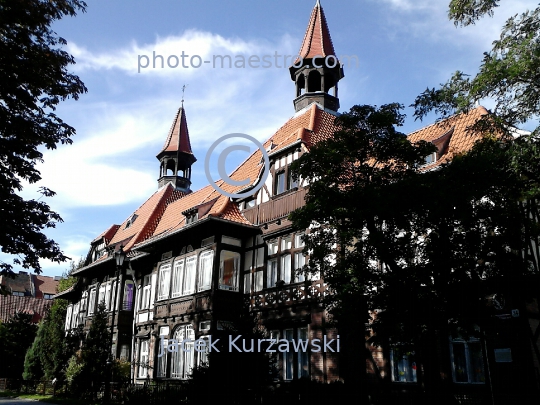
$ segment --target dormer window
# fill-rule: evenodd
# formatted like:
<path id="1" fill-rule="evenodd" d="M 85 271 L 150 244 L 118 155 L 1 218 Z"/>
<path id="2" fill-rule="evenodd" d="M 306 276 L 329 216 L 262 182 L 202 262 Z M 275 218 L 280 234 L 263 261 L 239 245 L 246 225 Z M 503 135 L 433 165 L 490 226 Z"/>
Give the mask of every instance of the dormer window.
<path id="1" fill-rule="evenodd" d="M 198 220 L 198 212 L 196 211 L 192 211 L 185 214 L 186 220 L 186 225 L 193 223 Z"/>
<path id="2" fill-rule="evenodd" d="M 293 179 L 292 175 L 292 171 L 290 169 L 290 165 L 288 165 L 275 172 L 274 177 L 274 195 L 277 195 L 298 187 L 298 181 Z"/>
<path id="3" fill-rule="evenodd" d="M 133 214 L 127 221 L 124 229 L 128 229 L 135 221 L 138 217 L 138 215 L 137 214 Z"/>
<path id="4" fill-rule="evenodd" d="M 437 152 L 434 152 L 430 154 L 425 158 L 425 164 L 427 165 L 436 162 L 437 158 Z"/>

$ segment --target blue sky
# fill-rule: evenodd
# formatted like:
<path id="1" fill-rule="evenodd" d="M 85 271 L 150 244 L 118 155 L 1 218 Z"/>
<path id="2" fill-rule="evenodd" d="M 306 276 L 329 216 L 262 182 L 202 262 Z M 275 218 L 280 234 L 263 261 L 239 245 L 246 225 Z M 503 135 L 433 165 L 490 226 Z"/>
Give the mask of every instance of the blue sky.
<path id="1" fill-rule="evenodd" d="M 77 130 L 73 144 L 44 152 L 44 163 L 38 166 L 43 178 L 39 185 L 28 185 L 24 191 L 25 198 L 37 198 L 36 186 L 44 185 L 58 193 L 47 202 L 65 221 L 46 233 L 58 242 L 66 254 L 74 259 L 86 255 L 91 240 L 113 223 L 120 224 L 157 189 L 158 162 L 155 156 L 160 150 L 182 98 L 182 86 L 186 83 L 185 105 L 191 140 L 197 162 L 193 165 L 192 190 L 207 185 L 203 164 L 206 151 L 214 140 L 223 135 L 236 132 L 249 134 L 262 141 L 270 136 L 293 115 L 294 85 L 286 68 L 274 66 L 267 68 L 223 68 L 204 65 L 199 68 L 147 68 L 138 73 L 138 55 L 186 55 L 200 55 L 203 60 L 212 60 L 212 55 L 258 55 L 297 55 L 315 0 L 261 2 L 257 1 L 177 0 L 92 0 L 86 13 L 57 22 L 53 28 L 68 41 L 67 51 L 74 55 L 77 63 L 70 70 L 79 75 L 89 90 L 77 101 L 69 100 L 58 106 L 58 115 Z M 337 55 L 357 56 L 359 63 L 345 66 L 345 77 L 340 83 L 341 112 L 356 104 L 382 104 L 396 101 L 409 106 L 424 89 L 446 81 L 456 69 L 475 74 L 484 53 L 499 34 L 500 28 L 509 16 L 536 6 L 536 1 L 506 0 L 492 18 L 485 18 L 473 27 L 457 28 L 447 18 L 448 0 L 321 0 Z M 44 275 L 60 275 L 68 266 L 42 261 Z M 411 108 L 406 108 L 408 118 L 403 129 L 406 133 L 431 123 L 413 121 Z M 227 166 L 230 170 L 247 156 L 233 155 Z M 489 109 L 490 100 L 481 102 Z"/>

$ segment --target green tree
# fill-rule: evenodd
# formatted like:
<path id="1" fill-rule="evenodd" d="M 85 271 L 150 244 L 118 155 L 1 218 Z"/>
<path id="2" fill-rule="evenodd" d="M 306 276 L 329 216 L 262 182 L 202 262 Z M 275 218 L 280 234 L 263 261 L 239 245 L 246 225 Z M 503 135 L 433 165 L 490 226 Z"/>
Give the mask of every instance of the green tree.
<path id="1" fill-rule="evenodd" d="M 102 301 L 98 307 L 92 318 L 92 322 L 87 335 L 83 342 L 80 358 L 77 363 L 81 365 L 81 369 L 76 379 L 76 385 L 83 388 L 84 393 L 94 393 L 99 390 L 102 382 L 109 378 L 109 371 L 107 365 L 111 351 L 110 344 L 110 330 L 106 323 L 108 318 L 104 303 Z"/>
<path id="2" fill-rule="evenodd" d="M 40 173 L 34 166 L 41 161 L 43 155 L 39 148 L 55 149 L 57 144 L 71 144 L 75 129 L 64 122 L 54 112 L 60 101 L 69 98 L 76 99 L 87 90 L 81 80 L 75 75 L 69 73 L 67 69 L 75 59 L 61 48 L 67 42 L 50 28 L 52 24 L 66 15 L 75 16 L 77 11 L 85 12 L 86 2 L 78 0 L 24 0 L 20 1 L 0 0 L 0 205 L 0 227 L 4 230 L 0 236 L 0 247 L 3 253 L 15 256 L 13 264 L 32 269 L 38 274 L 41 270 L 39 259 L 44 258 L 58 263 L 68 259 L 54 241 L 46 237 L 42 231 L 62 220 L 45 202 L 33 199 L 27 200 L 20 196 L 24 181 L 35 183 L 41 179 Z M 12 264 L 0 261 L 0 273 L 11 273 Z M 40 187 L 41 194 L 47 198 L 55 193 L 46 187 Z"/>
<path id="3" fill-rule="evenodd" d="M 20 379 L 23 373 L 25 356 L 26 352 L 31 345 L 36 334 L 37 326 L 32 323 L 32 315 L 23 313 L 16 313 L 6 322 L 0 324 L 0 357 L 2 360 L 2 367 L 0 367 L 0 375 L 4 378 L 11 378 Z"/>
<path id="4" fill-rule="evenodd" d="M 56 379 L 61 383 L 64 379 L 64 369 L 69 359 L 75 352 L 78 348 L 80 341 L 82 331 L 75 330 L 66 335 L 64 327 L 68 303 L 66 300 L 59 299 L 55 299 L 44 318 L 39 325 L 35 340 L 26 355 L 25 362 L 25 368 L 24 379 L 40 379 L 42 376 L 49 380 Z M 63 277 L 60 281 L 58 287 L 58 292 L 64 291 L 73 285 L 76 280 L 70 276 L 73 271 L 83 266 L 84 262 L 82 259 L 77 262 L 72 261 L 68 270 L 64 272 Z"/>
<path id="5" fill-rule="evenodd" d="M 500 131 L 507 131 L 509 126 L 515 126 L 540 116 L 540 87 L 539 83 L 540 61 L 540 6 L 508 19 L 502 29 L 500 38 L 494 41 L 491 51 L 485 52 L 477 74 L 472 77 L 460 71 L 455 72 L 450 80 L 437 89 L 430 87 L 415 99 L 415 117 L 421 119 L 433 110 L 443 118 L 453 114 L 469 110 L 478 100 L 489 99 L 495 103 L 494 116 L 490 121 L 480 121 L 476 128 L 483 130 L 494 128 Z M 494 9 L 498 4 L 499 0 L 451 0 L 448 17 L 458 25 L 466 26 L 472 24 L 484 15 L 493 15 Z"/>
<path id="6" fill-rule="evenodd" d="M 439 378 L 433 368 L 438 338 L 447 339 L 448 333 L 474 333 L 474 325 L 482 322 L 486 315 L 481 300 L 492 291 L 527 300 L 534 292 L 525 288 L 534 284 L 525 281 L 533 272 L 531 257 L 524 256 L 531 238 L 538 238 L 540 228 L 523 210 L 523 203 L 539 194 L 540 164 L 540 145 L 538 137 L 524 137 L 516 140 L 488 136 L 474 146 L 471 151 L 434 171 L 422 172 L 415 168 L 434 148 L 424 143 L 413 145 L 394 128 L 402 123 L 399 104 L 379 107 L 356 106 L 335 120 L 342 127 L 332 138 L 318 143 L 293 164 L 293 170 L 310 184 L 305 205 L 291 214 L 294 226 L 299 229 L 312 228 L 306 236 L 306 252 L 310 253 L 309 272 L 321 271 L 332 291 L 327 301 L 339 327 L 345 345 L 355 348 L 370 313 L 377 313 L 369 327 L 376 333 L 372 340 L 380 344 L 392 341 L 414 343 L 430 383 L 436 384 Z M 361 349 L 344 359 L 346 380 L 357 381 L 364 354 Z"/>

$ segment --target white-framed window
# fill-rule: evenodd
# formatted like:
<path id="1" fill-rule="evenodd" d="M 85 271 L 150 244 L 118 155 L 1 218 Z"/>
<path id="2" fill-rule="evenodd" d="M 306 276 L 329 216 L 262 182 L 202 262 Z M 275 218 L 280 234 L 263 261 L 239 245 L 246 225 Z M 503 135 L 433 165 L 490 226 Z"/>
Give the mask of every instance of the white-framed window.
<path id="1" fill-rule="evenodd" d="M 169 263 L 160 266 L 159 275 L 159 281 L 158 300 L 163 300 L 169 298 L 170 281 L 171 271 L 171 264 Z"/>
<path id="2" fill-rule="evenodd" d="M 179 348 L 178 350 L 171 353 L 171 378 L 184 379 L 188 378 L 194 366 L 194 346 L 195 334 L 192 325 L 183 325 L 176 328 L 173 338 L 177 341 Z M 184 344 L 184 350 L 181 349 L 181 345 L 184 340 L 187 340 Z"/>
<path id="3" fill-rule="evenodd" d="M 304 273 L 300 271 L 306 263 L 306 256 L 301 252 L 296 252 L 294 255 L 295 280 L 295 282 L 301 282 L 305 281 L 305 277 Z"/>
<path id="4" fill-rule="evenodd" d="M 112 283 L 111 299 L 110 304 L 110 308 L 111 312 L 114 308 L 118 309 L 117 296 L 118 285 L 118 281 L 116 280 L 115 279 Z"/>
<path id="5" fill-rule="evenodd" d="M 437 152 L 434 152 L 425 157 L 425 164 L 427 165 L 436 162 L 437 158 Z"/>
<path id="6" fill-rule="evenodd" d="M 77 304 L 73 305 L 73 310 L 71 324 L 71 328 L 76 328 L 78 325 L 79 306 L 79 303 L 75 303 Z"/>
<path id="7" fill-rule="evenodd" d="M 86 311 L 88 307 L 88 292 L 86 291 L 84 291 L 82 295 L 81 302 L 80 310 L 82 311 Z"/>
<path id="8" fill-rule="evenodd" d="M 73 308 L 72 304 L 69 304 L 67 308 L 65 324 L 65 330 L 69 330 L 70 328 L 72 318 L 72 314 Z"/>
<path id="9" fill-rule="evenodd" d="M 90 291 L 89 297 L 88 310 L 88 314 L 91 315 L 93 314 L 95 310 L 96 298 L 96 292 L 95 288 Z"/>
<path id="10" fill-rule="evenodd" d="M 201 253 L 199 259 L 199 284 L 198 291 L 207 290 L 211 288 L 212 268 L 213 257 L 214 253 L 212 249 Z"/>
<path id="11" fill-rule="evenodd" d="M 193 255 L 185 259 L 185 270 L 183 284 L 183 295 L 193 294 L 195 291 L 195 276 L 196 272 L 197 256 Z"/>
<path id="12" fill-rule="evenodd" d="M 55 295 L 53 294 L 49 294 L 45 293 L 44 295 L 44 299 L 53 299 L 51 298 Z"/>
<path id="13" fill-rule="evenodd" d="M 472 338 L 467 341 L 459 338 L 457 339 L 451 339 L 450 344 L 453 380 L 455 383 L 484 384 L 485 380 L 484 366 L 481 342 L 477 339 Z"/>
<path id="14" fill-rule="evenodd" d="M 109 304 L 110 306 L 111 290 L 111 283 L 107 283 L 105 289 L 105 309 L 108 311 L 110 309 Z"/>
<path id="15" fill-rule="evenodd" d="M 281 256 L 281 278 L 284 282 L 288 284 L 291 283 L 291 257 L 290 253 L 285 255 Z"/>
<path id="16" fill-rule="evenodd" d="M 146 275 L 143 280 L 142 296 L 141 301 L 141 308 L 139 309 L 147 309 L 150 307 L 151 289 L 152 288 L 151 281 L 151 275 Z"/>
<path id="17" fill-rule="evenodd" d="M 174 266 L 172 278 L 172 290 L 171 294 L 172 298 L 178 297 L 182 295 L 182 290 L 184 275 L 184 266 L 185 260 L 181 259 L 175 261 Z"/>
<path id="18" fill-rule="evenodd" d="M 105 303 L 105 285 L 101 285 L 99 288 L 98 303 L 99 306 L 101 303 Z"/>
<path id="19" fill-rule="evenodd" d="M 397 382 L 417 382 L 417 369 L 415 355 L 415 351 L 407 350 L 398 346 L 390 348 L 391 372 L 392 381 Z"/>
<path id="20" fill-rule="evenodd" d="M 238 291 L 238 285 L 240 262 L 240 255 L 239 253 L 223 250 L 220 254 L 220 264 L 219 287 L 221 289 L 233 291 Z"/>
<path id="21" fill-rule="evenodd" d="M 148 375 L 149 350 L 149 340 L 147 339 L 145 340 L 141 340 L 140 342 L 139 359 L 139 378 L 146 378 Z"/>

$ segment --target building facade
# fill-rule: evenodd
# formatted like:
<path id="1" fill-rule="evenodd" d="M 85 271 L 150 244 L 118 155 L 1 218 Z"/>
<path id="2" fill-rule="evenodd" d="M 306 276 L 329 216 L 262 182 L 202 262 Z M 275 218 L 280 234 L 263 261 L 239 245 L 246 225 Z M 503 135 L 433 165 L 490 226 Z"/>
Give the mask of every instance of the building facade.
<path id="1" fill-rule="evenodd" d="M 188 378 L 192 370 L 208 360 L 208 350 L 193 350 L 195 341 L 206 342 L 200 346 L 209 347 L 212 334 L 233 328 L 242 313 L 255 313 L 270 337 L 290 341 L 310 339 L 337 340 L 339 332 L 330 325 L 322 300 L 328 293 L 326 283 L 317 275 L 306 277 L 300 270 L 309 259 L 303 250 L 303 231 L 293 231 L 288 215 L 303 204 L 308 185 L 291 177 L 290 164 L 308 151 L 312 145 L 332 135 L 337 129 L 334 122 L 339 110 L 338 83 L 345 75 L 334 50 L 323 9 L 318 1 L 312 13 L 296 64 L 290 68 L 290 75 L 295 84 L 294 115 L 263 144 L 270 160 L 270 173 L 262 187 L 249 197 L 237 199 L 227 197 L 209 185 L 199 190 L 191 191 L 191 169 L 196 160 L 191 148 L 185 108 L 181 107 L 176 114 L 162 150 L 157 154 L 159 173 L 158 190 L 120 225 L 113 225 L 92 241 L 85 266 L 72 273 L 79 279 L 76 285 L 57 297 L 70 300 L 65 328 L 89 327 L 99 302 L 103 302 L 114 330 L 112 351 L 115 357 L 133 361 L 133 382 L 141 383 L 147 380 L 182 380 Z M 467 131 L 468 127 L 488 111 L 481 106 L 468 113 L 424 128 L 409 135 L 411 141 L 426 140 L 434 143 L 438 149 L 426 162 L 426 168 L 451 160 L 452 156 L 469 150 L 480 137 Z M 340 352 L 309 350 L 305 352 L 282 352 L 277 358 L 280 382 L 306 379 L 322 382 L 340 381 Z M 485 351 L 477 340 L 458 340 L 444 343 L 441 367 L 450 383 L 485 386 Z M 367 373 L 379 379 L 393 383 L 400 389 L 418 384 L 420 365 L 416 364 L 413 352 L 367 347 L 371 355 L 366 364 Z M 256 151 L 229 176 L 233 180 L 256 179 L 249 186 L 239 187 L 218 180 L 217 186 L 229 193 L 245 191 L 256 186 L 264 170 L 261 151 Z M 186 343 L 191 349 L 159 356 L 161 343 L 173 340 Z M 124 270 L 115 265 L 114 255 L 120 251 L 126 252 L 129 262 Z"/>

